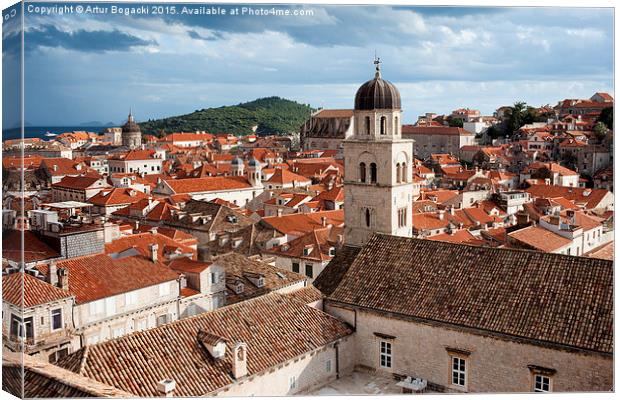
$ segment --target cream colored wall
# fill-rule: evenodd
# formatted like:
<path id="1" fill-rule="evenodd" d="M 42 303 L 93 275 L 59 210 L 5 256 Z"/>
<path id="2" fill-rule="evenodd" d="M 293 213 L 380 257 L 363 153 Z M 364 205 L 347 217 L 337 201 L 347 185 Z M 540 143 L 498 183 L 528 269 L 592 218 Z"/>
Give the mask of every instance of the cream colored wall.
<path id="1" fill-rule="evenodd" d="M 613 359 L 609 357 L 566 351 L 477 335 L 457 330 L 389 318 L 362 311 L 357 311 L 357 317 L 350 311 L 328 305 L 326 311 L 331 314 L 343 317 L 352 324 L 356 323 L 356 332 L 353 336 L 356 343 L 356 363 L 376 369 L 380 373 L 390 374 L 395 373 L 426 379 L 431 383 L 443 386 L 452 391 L 464 390 L 450 385 L 450 357 L 446 348 L 457 348 L 472 352 L 467 358 L 467 392 L 527 392 L 532 390 L 532 375 L 527 365 L 534 365 L 558 370 L 552 378 L 553 390 L 558 392 L 573 391 L 608 391 L 612 389 L 613 379 Z M 393 369 L 384 369 L 379 366 L 379 337 L 374 334 L 379 333 L 396 337 L 393 341 Z"/>
<path id="2" fill-rule="evenodd" d="M 164 314 L 169 314 L 168 322 L 178 319 L 178 310 L 177 299 L 179 292 L 179 285 L 176 280 L 167 282 L 170 288 L 169 295 L 159 295 L 159 285 L 151 286 L 133 291 L 136 296 L 136 302 L 132 304 L 126 304 L 126 293 L 109 297 L 115 303 L 115 311 L 111 315 L 106 315 L 107 309 L 106 299 L 104 299 L 104 311 L 95 315 L 90 315 L 90 302 L 77 305 L 74 312 L 77 331 L 86 339 L 85 345 L 92 336 L 98 336 L 100 342 L 114 338 L 114 329 L 123 328 L 125 334 L 139 330 L 141 320 L 146 320 L 146 328 L 156 327 L 157 317 Z"/>
<path id="3" fill-rule="evenodd" d="M 318 351 L 307 354 L 297 359 L 292 360 L 271 369 L 262 375 L 251 376 L 240 380 L 226 389 L 213 393 L 213 395 L 221 397 L 244 396 L 279 396 L 299 394 L 317 387 L 322 386 L 336 378 L 336 350 L 329 344 Z M 354 366 L 351 360 L 351 354 L 355 353 L 353 341 L 349 337 L 338 343 L 340 377 L 352 371 Z M 295 377 L 297 386 L 293 389 L 289 389 L 289 381 L 290 377 Z M 326 372 L 326 364 L 329 359 L 331 363 L 331 372 Z M 248 358 L 252 358 L 252 349 L 248 347 Z"/>

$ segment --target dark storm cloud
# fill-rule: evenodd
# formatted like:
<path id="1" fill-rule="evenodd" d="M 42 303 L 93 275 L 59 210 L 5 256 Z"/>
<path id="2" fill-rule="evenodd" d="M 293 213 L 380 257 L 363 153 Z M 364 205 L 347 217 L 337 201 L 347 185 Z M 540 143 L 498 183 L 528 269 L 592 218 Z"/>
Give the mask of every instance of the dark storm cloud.
<path id="1" fill-rule="evenodd" d="M 141 46 L 156 45 L 157 43 L 152 40 L 145 40 L 140 38 L 118 30 L 104 31 L 94 31 L 78 30 L 71 32 L 62 31 L 52 25 L 43 25 L 26 31 L 24 41 L 27 50 L 32 50 L 42 47 L 60 47 L 71 50 L 96 53 L 104 51 L 127 51 L 134 47 Z"/>

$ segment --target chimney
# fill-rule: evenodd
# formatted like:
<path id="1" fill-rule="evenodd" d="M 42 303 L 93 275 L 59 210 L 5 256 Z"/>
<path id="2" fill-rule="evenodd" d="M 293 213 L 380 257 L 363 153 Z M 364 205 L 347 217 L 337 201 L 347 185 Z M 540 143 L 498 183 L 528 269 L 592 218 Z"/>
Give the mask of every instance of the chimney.
<path id="1" fill-rule="evenodd" d="M 64 290 L 68 290 L 69 288 L 68 276 L 67 271 L 65 268 L 59 268 L 58 270 L 57 268 L 58 282 L 58 287 Z"/>
<path id="2" fill-rule="evenodd" d="M 444 220 L 444 215 L 445 211 L 443 210 L 439 210 L 437 211 L 439 220 Z"/>
<path id="3" fill-rule="evenodd" d="M 154 243 L 149 245 L 150 254 L 150 258 L 153 263 L 157 263 L 158 261 L 158 244 Z"/>
<path id="4" fill-rule="evenodd" d="M 283 215 L 283 210 L 280 208 L 278 208 L 277 211 L 277 216 L 280 217 Z"/>
<path id="5" fill-rule="evenodd" d="M 455 212 L 454 207 L 452 204 L 449 209 L 449 214 L 451 215 L 455 215 Z"/>
<path id="6" fill-rule="evenodd" d="M 159 381 L 157 384 L 157 389 L 161 396 L 166 397 L 173 397 L 176 386 L 176 381 L 173 379 L 166 379 Z"/>
<path id="7" fill-rule="evenodd" d="M 321 219 L 321 223 L 322 227 L 326 227 L 327 225 L 327 217 L 322 216 Z"/>
<path id="8" fill-rule="evenodd" d="M 49 264 L 48 279 L 48 283 L 49 283 L 54 286 L 58 285 L 58 277 L 56 261 L 51 261 Z"/>
<path id="9" fill-rule="evenodd" d="M 233 355 L 232 370 L 234 378 L 238 379 L 242 378 L 247 375 L 247 345 L 242 342 L 237 342 L 234 346 L 233 351 Z"/>
<path id="10" fill-rule="evenodd" d="M 134 230 L 137 232 L 139 230 L 140 222 L 137 220 L 136 219 L 134 226 Z"/>

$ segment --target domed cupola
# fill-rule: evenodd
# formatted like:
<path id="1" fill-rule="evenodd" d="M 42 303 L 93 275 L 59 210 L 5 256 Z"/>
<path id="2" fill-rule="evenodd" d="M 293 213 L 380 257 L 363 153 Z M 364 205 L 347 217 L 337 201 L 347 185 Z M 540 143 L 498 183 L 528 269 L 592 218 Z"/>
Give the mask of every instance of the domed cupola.
<path id="1" fill-rule="evenodd" d="M 355 110 L 395 109 L 401 110 L 401 100 L 399 91 L 392 83 L 381 78 L 380 64 L 381 62 L 378 58 L 373 62 L 376 66 L 375 78 L 366 82 L 358 89 L 355 98 Z"/>

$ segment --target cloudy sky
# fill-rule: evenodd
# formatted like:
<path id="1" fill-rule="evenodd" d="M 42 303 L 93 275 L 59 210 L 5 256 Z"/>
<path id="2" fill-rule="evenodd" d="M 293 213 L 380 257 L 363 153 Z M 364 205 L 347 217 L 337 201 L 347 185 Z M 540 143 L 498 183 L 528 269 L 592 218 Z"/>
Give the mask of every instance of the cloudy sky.
<path id="1" fill-rule="evenodd" d="M 372 62 L 375 50 L 382 60 L 383 77 L 395 83 L 401 91 L 405 122 L 412 122 L 423 112 L 447 113 L 458 107 L 471 107 L 489 113 L 499 106 L 522 100 L 534 105 L 553 104 L 563 98 L 588 98 L 596 91 L 613 91 L 613 10 L 574 8 L 438 8 L 374 6 L 296 6 L 291 9 L 313 14 L 305 16 L 178 15 L 183 6 L 176 4 L 177 14 L 132 16 L 104 14 L 41 15 L 26 12 L 25 55 L 25 120 L 34 125 L 68 125 L 91 121 L 120 123 L 131 106 L 138 120 L 181 114 L 208 107 L 227 105 L 274 95 L 325 108 L 351 108 L 357 87 L 374 75 Z M 4 87 L 5 105 L 13 87 L 6 82 L 17 73 L 11 69 L 19 48 L 18 24 L 4 23 L 3 27 Z M 4 106 L 4 128 L 16 124 L 15 109 Z"/>

